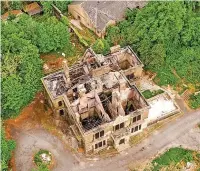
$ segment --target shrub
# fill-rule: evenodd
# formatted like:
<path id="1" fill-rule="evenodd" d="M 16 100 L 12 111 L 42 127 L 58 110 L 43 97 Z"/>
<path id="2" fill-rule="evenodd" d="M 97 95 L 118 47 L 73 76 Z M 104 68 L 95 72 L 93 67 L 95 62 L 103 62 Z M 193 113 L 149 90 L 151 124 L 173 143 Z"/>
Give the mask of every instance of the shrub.
<path id="1" fill-rule="evenodd" d="M 200 94 L 196 95 L 192 94 L 194 95 L 191 95 L 189 100 L 189 104 L 191 108 L 196 109 L 200 107 Z"/>
<path id="2" fill-rule="evenodd" d="M 142 93 L 145 98 L 148 99 L 153 97 L 164 92 L 164 91 L 160 89 L 158 90 L 153 91 L 147 90 L 146 90 Z"/>
<path id="3" fill-rule="evenodd" d="M 51 162 L 52 161 L 45 163 L 44 164 L 44 160 L 43 162 L 41 155 L 43 154 L 47 154 L 46 155 L 50 156 L 50 159 L 51 157 L 52 159 L 51 154 L 49 151 L 41 149 L 42 150 L 40 150 L 36 153 L 34 157 L 34 161 L 37 166 L 45 165 L 49 165 Z"/>
<path id="4" fill-rule="evenodd" d="M 92 46 L 92 47 L 95 52 L 95 53 L 100 54 L 106 55 L 107 54 L 110 52 L 110 47 L 107 41 L 108 40 L 102 39 L 97 39 L 93 45 Z"/>
<path id="5" fill-rule="evenodd" d="M 12 151 L 14 150 L 16 146 L 16 142 L 12 140 L 7 140 L 5 136 L 5 133 L 4 128 L 2 128 L 1 133 L 1 167 L 3 171 L 7 171 L 8 169 L 8 163 L 11 158 Z"/>

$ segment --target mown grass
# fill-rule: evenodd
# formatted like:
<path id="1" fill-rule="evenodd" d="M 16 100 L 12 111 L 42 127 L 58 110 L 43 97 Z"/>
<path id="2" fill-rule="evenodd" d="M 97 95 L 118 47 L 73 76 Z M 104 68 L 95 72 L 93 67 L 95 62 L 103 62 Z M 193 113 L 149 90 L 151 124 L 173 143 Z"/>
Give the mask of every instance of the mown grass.
<path id="1" fill-rule="evenodd" d="M 166 167 L 169 167 L 172 163 L 175 166 L 181 162 L 183 162 L 185 163 L 193 161 L 199 154 L 194 154 L 195 152 L 191 150 L 185 149 L 179 147 L 175 147 L 170 149 L 160 156 L 156 158 L 152 161 L 153 168 L 152 171 L 159 171 Z"/>

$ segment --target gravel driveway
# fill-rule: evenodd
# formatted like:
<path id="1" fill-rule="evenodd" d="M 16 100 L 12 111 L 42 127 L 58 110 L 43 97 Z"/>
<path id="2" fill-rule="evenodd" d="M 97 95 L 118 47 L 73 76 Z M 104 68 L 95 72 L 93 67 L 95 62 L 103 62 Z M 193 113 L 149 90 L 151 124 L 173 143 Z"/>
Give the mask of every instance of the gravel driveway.
<path id="1" fill-rule="evenodd" d="M 71 152 L 67 149 L 65 149 L 62 143 L 59 139 L 43 129 L 40 128 L 24 132 L 19 132 L 19 130 L 16 130 L 17 144 L 17 148 L 15 152 L 15 158 L 17 167 L 17 171 L 30 171 L 34 166 L 32 159 L 34 153 L 41 148 L 51 151 L 55 159 L 56 164 L 53 171 L 91 171 L 123 171 L 128 170 L 128 165 L 131 163 L 144 161 L 153 157 L 159 152 L 164 150 L 169 147 L 175 145 L 180 145 L 179 143 L 183 142 L 184 138 L 180 138 L 190 133 L 188 132 L 193 129 L 196 124 L 200 122 L 200 111 L 188 113 L 179 118 L 167 124 L 162 128 L 136 146 L 125 151 L 124 151 L 119 155 L 105 159 L 94 161 L 84 161 Z M 197 131 L 197 136 L 195 133 L 195 137 L 200 139 L 200 135 Z"/>
<path id="2" fill-rule="evenodd" d="M 17 138 L 17 148 L 15 152 L 15 156 L 16 164 L 17 171 L 31 171 L 32 168 L 34 168 L 33 157 L 34 154 L 40 149 L 46 149 L 50 151 L 54 157 L 55 163 L 54 171 L 68 170 L 68 168 L 72 168 L 78 163 L 79 163 L 77 158 L 74 154 L 64 147 L 63 143 L 56 137 L 51 134 L 45 130 L 40 128 L 24 132 L 19 132 L 19 130 L 15 130 L 18 135 Z"/>

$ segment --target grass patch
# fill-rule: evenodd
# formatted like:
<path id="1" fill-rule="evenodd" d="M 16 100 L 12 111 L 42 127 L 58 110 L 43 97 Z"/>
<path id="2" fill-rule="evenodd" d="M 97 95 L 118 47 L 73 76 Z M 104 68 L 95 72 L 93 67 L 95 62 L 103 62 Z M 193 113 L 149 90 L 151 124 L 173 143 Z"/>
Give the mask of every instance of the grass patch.
<path id="1" fill-rule="evenodd" d="M 143 93 L 142 91 L 143 96 L 147 99 L 149 99 L 155 96 L 164 92 L 164 91 L 160 89 L 158 90 L 153 91 L 147 90 L 146 89 Z"/>
<path id="2" fill-rule="evenodd" d="M 34 161 L 37 166 L 46 165 L 46 166 L 50 165 L 52 158 L 51 153 L 49 151 L 41 149 L 42 150 L 40 150 L 36 153 L 34 157 Z M 42 156 L 45 155 L 45 157 Z"/>
<path id="3" fill-rule="evenodd" d="M 34 169 L 31 170 L 33 171 L 50 171 L 46 165 L 43 164 Z"/>
<path id="4" fill-rule="evenodd" d="M 193 161 L 194 159 L 193 153 L 195 153 L 191 150 L 183 149 L 184 148 L 174 147 L 176 148 L 172 148 L 167 151 L 159 157 L 158 157 L 152 161 L 153 169 L 153 171 L 158 171 L 162 169 L 164 167 L 170 166 L 173 162 L 173 165 L 175 165 L 183 161 L 185 163 Z"/>
<path id="5" fill-rule="evenodd" d="M 189 99 L 189 105 L 192 109 L 196 109 L 200 107 L 200 93 L 196 95 L 192 94 Z"/>

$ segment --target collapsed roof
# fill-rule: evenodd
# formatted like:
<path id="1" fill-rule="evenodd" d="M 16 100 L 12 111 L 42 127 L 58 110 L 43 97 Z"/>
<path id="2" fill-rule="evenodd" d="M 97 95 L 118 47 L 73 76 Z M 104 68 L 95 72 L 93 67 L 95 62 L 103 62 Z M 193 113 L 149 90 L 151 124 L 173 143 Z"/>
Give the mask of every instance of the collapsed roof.
<path id="1" fill-rule="evenodd" d="M 72 112 L 78 123 L 81 124 L 84 131 L 87 131 L 100 125 L 115 120 L 119 116 L 125 116 L 130 114 L 136 111 L 144 108 L 148 106 L 148 104 L 144 98 L 135 86 L 130 84 L 125 75 L 120 71 L 142 65 L 141 61 L 137 57 L 135 53 L 128 47 L 124 48 L 119 48 L 114 51 L 106 56 L 95 54 L 91 48 L 87 49 L 81 61 L 69 68 L 68 67 L 66 62 L 63 63 L 63 70 L 49 75 L 43 78 L 43 83 L 51 97 L 53 100 L 63 95 L 67 100 L 68 106 L 70 106 Z M 122 64 L 126 61 L 129 64 Z"/>

